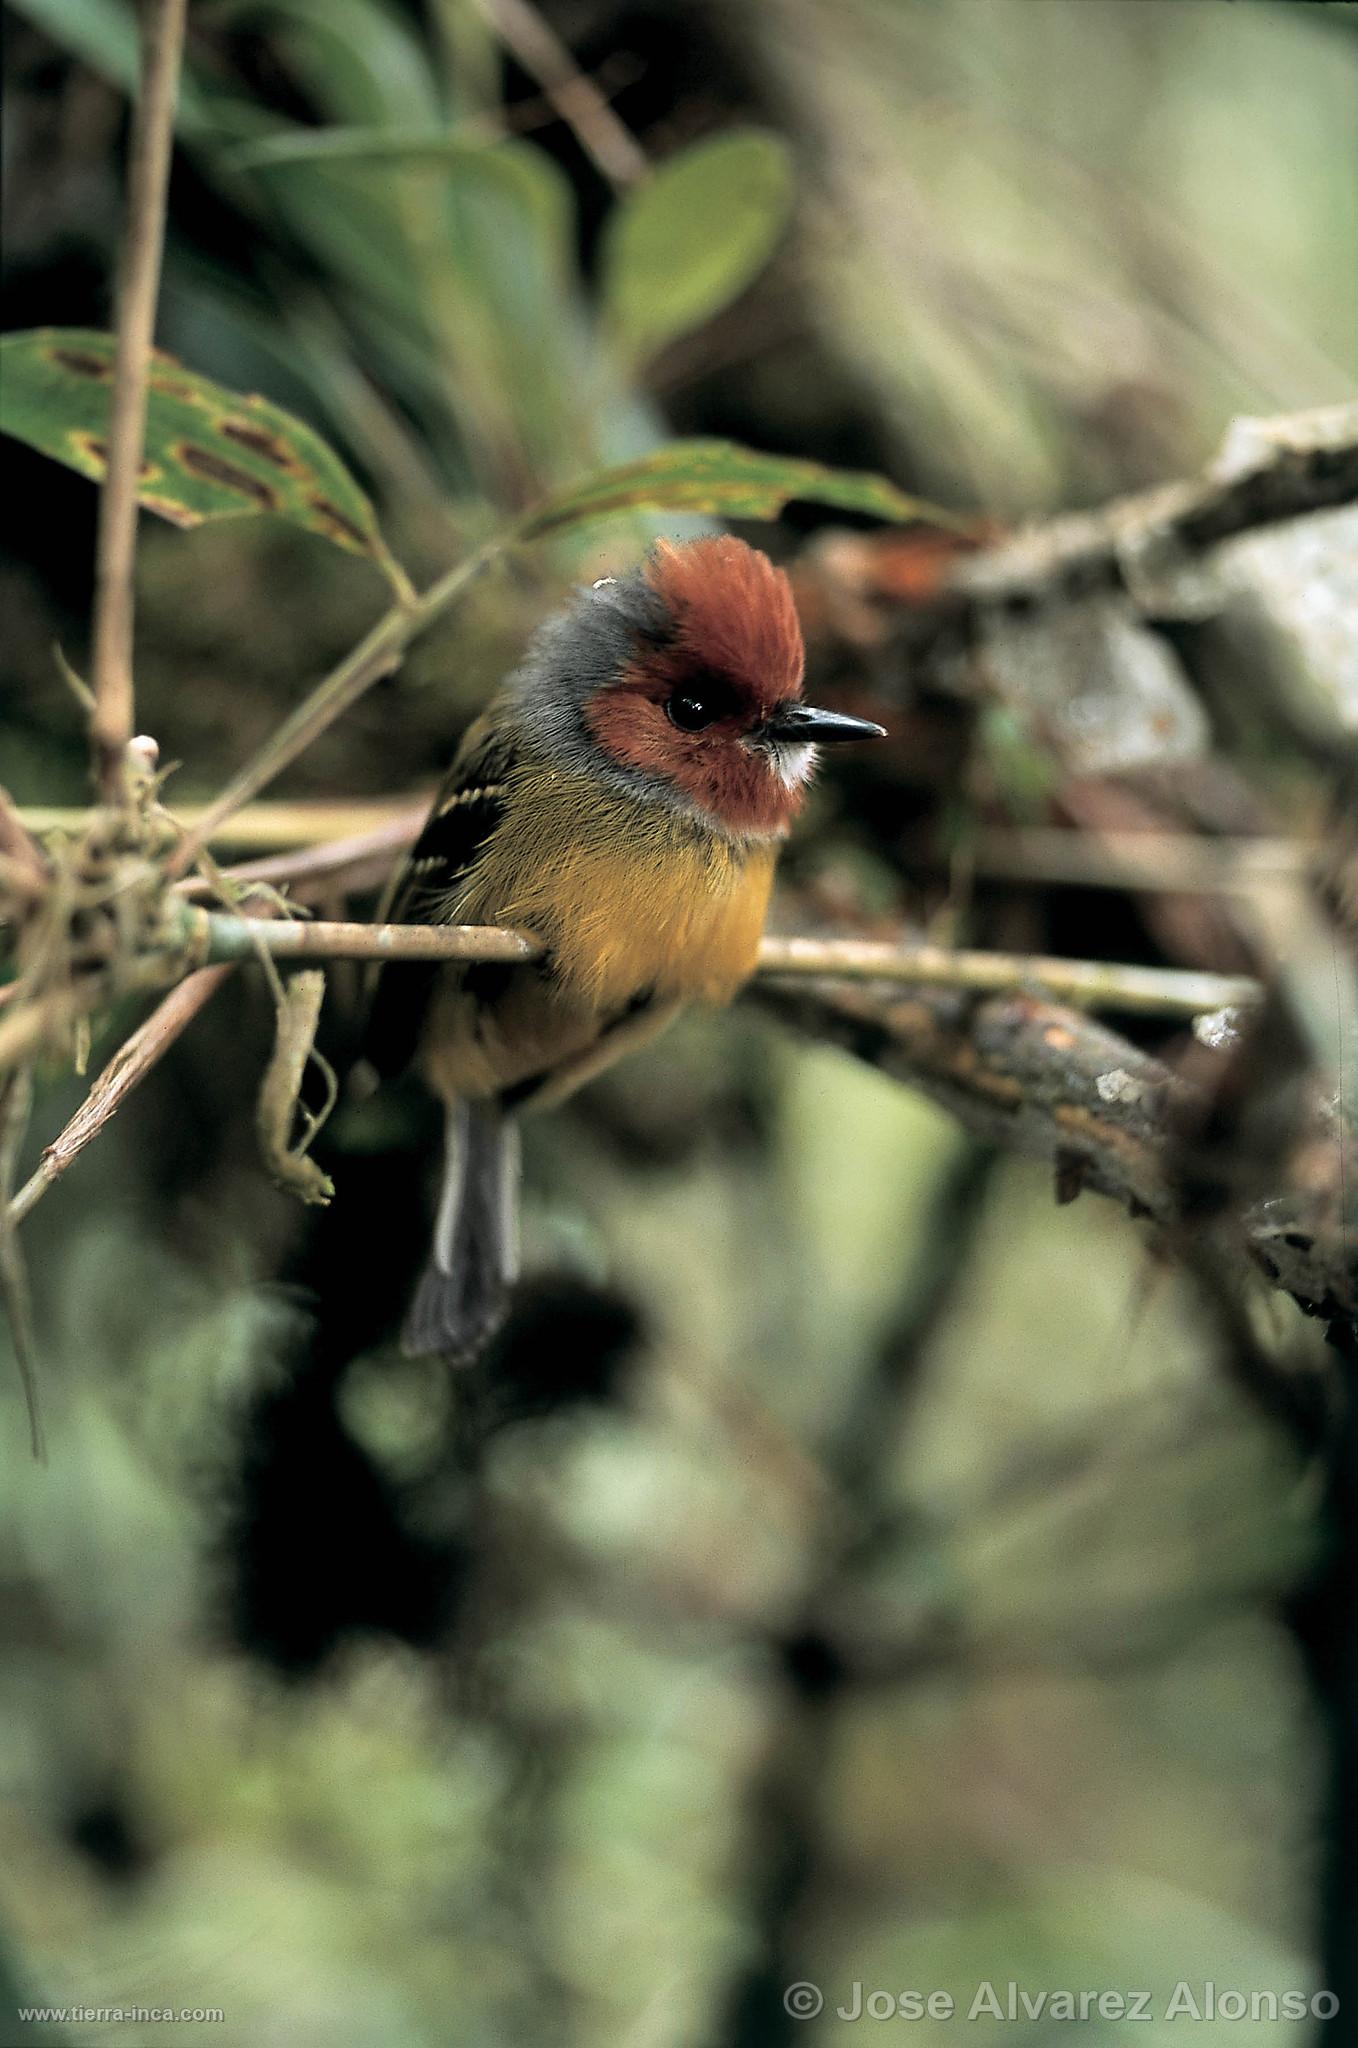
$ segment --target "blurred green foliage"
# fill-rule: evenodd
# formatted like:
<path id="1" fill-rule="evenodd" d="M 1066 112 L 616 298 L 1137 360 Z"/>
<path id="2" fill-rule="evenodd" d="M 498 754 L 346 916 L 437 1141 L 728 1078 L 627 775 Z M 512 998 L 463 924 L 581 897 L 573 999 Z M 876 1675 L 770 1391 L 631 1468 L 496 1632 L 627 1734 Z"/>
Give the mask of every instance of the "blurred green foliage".
<path id="1" fill-rule="evenodd" d="M 787 146 L 775 135 L 730 132 L 685 152 L 664 165 L 611 213 L 606 224 L 601 288 L 607 327 L 626 357 L 640 362 L 722 310 L 762 269 L 787 222 L 792 199 L 792 169 Z"/>

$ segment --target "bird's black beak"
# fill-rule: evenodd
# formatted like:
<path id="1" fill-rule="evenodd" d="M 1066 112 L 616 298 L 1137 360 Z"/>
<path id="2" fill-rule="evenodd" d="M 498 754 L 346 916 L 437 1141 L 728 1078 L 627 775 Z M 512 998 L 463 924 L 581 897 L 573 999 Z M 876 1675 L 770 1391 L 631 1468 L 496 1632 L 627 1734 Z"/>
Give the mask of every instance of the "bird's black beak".
<path id="1" fill-rule="evenodd" d="M 872 721 L 799 703 L 791 703 L 777 708 L 762 727 L 763 737 L 780 742 L 827 744 L 861 741 L 886 736 L 886 728 Z"/>

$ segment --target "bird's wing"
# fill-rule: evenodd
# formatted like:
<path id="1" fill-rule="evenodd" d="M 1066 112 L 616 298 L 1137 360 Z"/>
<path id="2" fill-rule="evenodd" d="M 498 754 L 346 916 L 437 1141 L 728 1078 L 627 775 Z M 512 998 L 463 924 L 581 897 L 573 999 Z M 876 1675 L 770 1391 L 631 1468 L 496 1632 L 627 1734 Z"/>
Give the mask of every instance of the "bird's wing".
<path id="1" fill-rule="evenodd" d="M 398 870 L 378 912 L 378 922 L 446 923 L 467 874 L 503 818 L 506 783 L 515 761 L 512 743 L 490 714 L 484 714 L 468 730 L 435 799 L 428 818 L 403 867 Z M 406 964 L 378 973 L 370 988 L 364 1055 L 382 1076 L 395 1074 L 408 1065 L 415 1052 L 427 1004 L 442 968 L 436 963 Z"/>

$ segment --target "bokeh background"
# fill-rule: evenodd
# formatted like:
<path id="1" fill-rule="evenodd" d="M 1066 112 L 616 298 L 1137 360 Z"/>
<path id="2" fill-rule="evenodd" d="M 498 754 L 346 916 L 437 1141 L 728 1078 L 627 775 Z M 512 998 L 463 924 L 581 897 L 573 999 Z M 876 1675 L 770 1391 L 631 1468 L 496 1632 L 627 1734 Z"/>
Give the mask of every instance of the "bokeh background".
<path id="1" fill-rule="evenodd" d="M 530 1134 L 525 1299 L 475 1383 L 397 1355 L 393 1332 L 423 1246 L 433 1130 L 427 1104 L 400 1089 L 338 1112 L 324 1141 L 338 1200 L 319 1220 L 270 1186 L 256 1157 L 252 1101 L 272 1030 L 267 992 L 238 974 L 28 1224 L 51 1461 L 31 1464 L 17 1385 L 5 1370 L 0 1613 L 0 2001 L 223 2008 L 221 2024 L 32 2029 L 17 2038 L 331 2048 L 764 2048 L 859 2038 L 833 2008 L 872 1988 L 1148 1990 L 1160 2039 L 1175 1984 L 1312 1993 L 1326 1981 L 1327 1702 L 1305 1616 L 1325 1548 L 1320 1470 L 1238 1388 L 1218 1321 L 1142 1229 L 1093 1195 L 1058 1208 L 1046 1169 L 988 1153 L 921 1097 L 743 1006 L 688 1022 Z M 1077 507 L 1201 468 L 1234 416 L 1338 402 L 1358 391 L 1358 10 L 1255 0 L 537 0 L 194 0 L 158 339 L 199 371 L 290 406 L 333 440 L 373 492 L 396 551 L 423 580 L 551 485 L 691 432 L 878 470 L 980 522 Z M 896 743 L 828 773 L 788 862 L 782 916 L 1102 957 L 1241 967 L 1222 920 L 1109 891 L 966 880 L 967 837 L 983 823 L 1190 823 L 1285 832 L 1313 820 L 1324 762 L 1304 660 L 1287 716 L 1214 705 L 1189 735 L 1077 771 L 1007 707 L 913 696 L 873 631 L 811 606 L 815 672 L 846 706 L 885 709 Z M 304 533 L 254 519 L 184 533 L 142 522 L 138 721 L 178 763 L 169 801 L 206 798 L 386 603 L 378 577 Z M 5 326 L 107 326 L 136 35 L 125 0 L 15 0 L 5 21 Z M 425 789 L 534 622 L 571 580 L 628 562 L 668 520 L 599 529 L 491 579 L 270 792 L 283 798 L 387 796 Z M 95 494 L 81 478 L 5 443 L 3 779 L 20 804 L 78 804 L 88 791 L 83 721 L 51 654 L 86 659 Z M 608 296 L 609 249 L 635 171 L 751 125 L 770 135 L 769 260 L 711 319 L 657 339 Z M 802 507 L 750 533 L 817 591 L 872 536 Z M 544 95 L 533 54 L 545 23 L 620 124 L 587 147 Z M 1275 1360 L 1322 1370 L 1321 1332 L 1276 1295 L 1249 1305 L 1257 1341 Z M 83 1082 L 45 1076 L 31 1143 L 58 1130 Z M 821 2020 L 788 2017 L 781 1992 L 798 1979 L 824 1988 Z M 342 1056 L 355 991 L 335 972 L 328 1029 Z M 668 224 L 682 242 L 713 232 L 699 205 Z M 984 2014 L 966 2032 L 978 2048 L 1015 2028 Z M 100 1023 L 96 1064 L 139 1013 Z M 1258 2047 L 1309 2029 L 1259 2021 Z"/>

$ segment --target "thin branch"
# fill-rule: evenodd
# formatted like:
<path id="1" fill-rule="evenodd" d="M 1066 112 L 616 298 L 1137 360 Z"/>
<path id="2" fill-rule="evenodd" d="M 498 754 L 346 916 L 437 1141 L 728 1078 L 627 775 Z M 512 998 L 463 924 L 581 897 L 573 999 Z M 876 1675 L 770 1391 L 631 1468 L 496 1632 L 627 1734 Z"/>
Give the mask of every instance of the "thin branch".
<path id="1" fill-rule="evenodd" d="M 1101 588 L 1119 587 L 1135 598 L 1170 581 L 1179 568 L 1229 539 L 1285 521 L 1358 501 L 1358 402 L 1269 419 L 1236 419 L 1214 461 L 1200 478 L 1165 485 L 1112 501 L 1096 510 L 1043 520 L 958 561 L 947 577 L 948 589 L 980 607 L 1016 607 L 1054 596 L 1082 596 Z"/>
<path id="2" fill-rule="evenodd" d="M 497 927 L 390 925 L 255 918 L 206 911 L 184 905 L 184 938 L 203 966 L 179 983 L 117 1053 L 11 1206 L 10 1222 L 19 1222 L 104 1125 L 207 1001 L 234 964 L 267 955 L 272 960 L 356 959 L 380 963 L 467 960 L 519 963 L 541 958 L 543 946 L 528 934 Z M 924 998 L 910 1013 L 925 1016 L 937 999 L 1036 987 L 1085 1005 L 1185 1018 L 1258 1001 L 1259 984 L 1240 978 L 1101 963 L 837 940 L 766 938 L 756 972 L 773 1002 L 808 977 L 817 981 L 817 996 L 836 983 L 865 982 L 915 986 Z M 62 988 L 0 1019 L 0 1070 L 21 1063 L 92 1005 L 98 990 Z"/>
<path id="3" fill-rule="evenodd" d="M 276 959 L 349 959 L 375 962 L 470 961 L 527 962 L 542 957 L 542 944 L 525 934 L 505 928 L 284 921 L 266 923 L 219 913 L 192 911 L 188 913 L 209 962 L 249 960 L 263 950 Z"/>
<path id="4" fill-rule="evenodd" d="M 982 992 L 997 992 L 1031 985 L 1083 1006 L 1189 1018 L 1221 1009 L 1248 1005 L 1261 999 L 1261 985 L 1250 979 L 1183 970 L 1042 956 L 959 950 L 924 944 L 904 946 L 873 942 L 766 937 L 760 949 L 758 972 L 761 977 L 821 977 L 917 984 Z"/>
<path id="5" fill-rule="evenodd" d="M 427 801 L 417 809 L 406 811 L 367 831 L 224 868 L 221 877 L 237 884 L 289 885 L 302 900 L 321 883 L 342 884 L 351 889 L 379 886 L 389 872 L 394 857 L 414 843 L 428 815 Z M 187 878 L 175 886 L 183 894 L 194 897 L 210 891 L 214 885 L 202 876 Z"/>
<path id="6" fill-rule="evenodd" d="M 327 842 L 374 833 L 409 819 L 426 820 L 433 787 L 424 793 L 410 792 L 384 799 L 266 801 L 250 803 L 210 828 L 210 843 L 219 854 L 234 851 L 283 851 L 294 848 L 316 848 L 328 851 Z M 85 806 L 26 806 L 13 813 L 30 835 L 58 832 L 74 837 L 88 826 L 92 812 Z M 197 836 L 212 807 L 206 804 L 174 804 L 171 809 L 176 823 Z"/>
<path id="7" fill-rule="evenodd" d="M 8 1213 L 11 1225 L 21 1222 L 51 1186 L 101 1130 L 233 971 L 230 963 L 202 968 L 181 981 L 122 1045 L 96 1079 L 84 1101 L 55 1140 L 44 1149 L 39 1165 L 13 1200 Z"/>
<path id="8" fill-rule="evenodd" d="M 815 977 L 917 984 L 987 992 L 1032 985 L 1089 1006 L 1187 1018 L 1258 1001 L 1260 984 L 1246 978 L 1121 964 L 848 940 L 770 937 L 762 941 L 756 973 L 765 978 Z M 335 922 L 259 922 L 217 913 L 189 912 L 197 941 L 209 961 L 247 959 L 263 947 L 275 958 L 348 959 L 395 963 L 460 960 L 527 961 L 540 957 L 543 947 L 529 935 L 497 927 L 368 924 Z"/>
<path id="9" fill-rule="evenodd" d="M 126 236 L 123 250 L 108 436 L 107 471 L 101 492 L 96 553 L 96 592 L 92 663 L 94 706 L 92 733 L 98 779 L 108 802 L 122 800 L 125 750 L 133 735 L 134 707 L 133 668 L 134 573 L 138 514 L 137 489 L 143 454 L 149 373 L 162 255 L 175 103 L 183 41 L 186 0 L 150 0 L 143 19 L 141 88 L 134 116 Z"/>
<path id="10" fill-rule="evenodd" d="M 649 165 L 644 152 L 592 78 L 581 70 L 567 47 L 529 0 L 476 0 L 491 27 L 576 136 L 583 150 L 614 189 L 624 189 L 648 175 Z"/>

